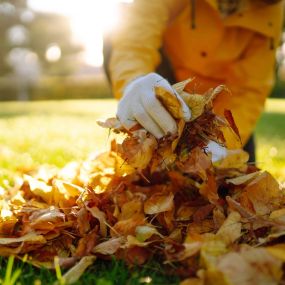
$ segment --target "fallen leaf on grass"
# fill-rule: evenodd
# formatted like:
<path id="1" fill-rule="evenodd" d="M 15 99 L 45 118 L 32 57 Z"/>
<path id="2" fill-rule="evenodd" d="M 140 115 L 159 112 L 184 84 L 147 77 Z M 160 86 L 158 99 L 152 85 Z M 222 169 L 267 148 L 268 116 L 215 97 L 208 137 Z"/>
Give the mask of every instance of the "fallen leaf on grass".
<path id="1" fill-rule="evenodd" d="M 85 256 L 75 265 L 65 273 L 62 277 L 62 281 L 61 281 L 58 281 L 53 284 L 58 285 L 62 284 L 60 283 L 62 282 L 65 284 L 72 284 L 78 281 L 88 267 L 93 264 L 96 259 L 96 257 L 94 256 Z"/>

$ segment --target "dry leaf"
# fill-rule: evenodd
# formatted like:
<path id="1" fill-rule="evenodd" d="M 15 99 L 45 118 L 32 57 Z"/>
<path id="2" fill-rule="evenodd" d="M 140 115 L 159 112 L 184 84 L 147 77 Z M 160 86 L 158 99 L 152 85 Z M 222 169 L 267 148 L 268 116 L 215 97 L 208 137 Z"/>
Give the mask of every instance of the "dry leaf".
<path id="1" fill-rule="evenodd" d="M 162 104 L 169 112 L 171 114 L 173 118 L 178 119 L 182 119 L 184 118 L 183 109 L 180 100 L 178 99 L 178 95 L 174 94 L 174 92 L 172 93 L 162 87 L 158 86 L 155 87 L 155 92 L 156 96 L 160 101 Z"/>
<path id="2" fill-rule="evenodd" d="M 100 232 L 103 237 L 106 237 L 107 235 L 106 217 L 105 213 L 101 211 L 96 207 L 91 207 L 93 208 L 86 207 L 88 211 L 92 214 L 92 216 L 98 220 L 100 224 Z"/>
<path id="3" fill-rule="evenodd" d="M 226 278 L 232 283 L 229 284 L 238 285 L 242 284 L 247 285 L 257 284 L 259 285 L 280 284 L 279 282 L 282 276 L 282 269 L 281 271 L 282 262 L 267 253 L 266 249 L 260 248 L 243 248 L 241 252 L 239 253 L 232 252 L 227 254 L 220 259 L 217 266 L 217 269 L 225 274 Z"/>
<path id="4" fill-rule="evenodd" d="M 207 98 L 205 96 L 198 94 L 190 94 L 186 92 L 182 91 L 181 96 L 191 111 L 191 121 L 192 121 L 199 117 L 203 113 L 207 102 Z"/>
<path id="5" fill-rule="evenodd" d="M 157 193 L 153 195 L 144 203 L 144 212 L 149 215 L 156 214 L 163 212 L 169 211 L 173 208 L 174 204 L 173 202 L 174 196 L 172 193 L 166 195 L 159 193 Z"/>
<path id="6" fill-rule="evenodd" d="M 187 79 L 183 81 L 177 83 L 173 85 L 172 86 L 173 89 L 179 94 L 181 94 L 183 90 L 184 90 L 188 83 L 189 84 L 192 80 L 193 82 L 193 78 L 188 78 L 190 79 Z"/>
<path id="7" fill-rule="evenodd" d="M 94 247 L 92 251 L 94 253 L 99 253 L 105 255 L 112 255 L 120 248 L 123 243 L 124 239 L 121 237 L 117 237 L 119 238 L 112 238 L 107 241 L 101 243 Z"/>
<path id="8" fill-rule="evenodd" d="M 9 245 L 17 243 L 26 242 L 35 243 L 39 243 L 43 244 L 46 243 L 46 240 L 43 235 L 40 235 L 34 232 L 31 232 L 23 236 L 16 238 L 0 238 L 0 245 Z"/>
<path id="9" fill-rule="evenodd" d="M 62 277 L 64 284 L 72 284 L 78 281 L 88 267 L 93 264 L 96 259 L 96 257 L 94 256 L 85 256 L 75 265 L 65 273 Z M 62 284 L 58 281 L 53 284 Z"/>
<path id="10" fill-rule="evenodd" d="M 116 118 L 109 118 L 104 121 L 100 120 L 97 120 L 97 124 L 102 127 L 104 128 L 115 129 L 113 130 L 118 130 L 122 129 L 122 125 L 120 121 Z"/>
<path id="11" fill-rule="evenodd" d="M 279 188 L 278 182 L 267 172 L 263 172 L 248 184 L 245 188 L 244 193 L 252 203 L 256 214 L 261 216 L 267 214 L 276 209 L 278 209 L 282 198 L 282 194 Z M 242 206 L 244 204 L 241 202 Z"/>
<path id="12" fill-rule="evenodd" d="M 145 241 L 154 235 L 156 235 L 162 238 L 163 238 L 163 235 L 162 235 L 156 230 L 157 229 L 151 226 L 147 226 L 147 225 L 145 226 L 138 226 L 135 231 L 136 237 L 138 241 L 143 242 Z"/>
<path id="13" fill-rule="evenodd" d="M 218 231 L 216 235 L 228 245 L 234 243 L 241 235 L 241 231 L 242 227 L 241 222 L 241 217 L 239 213 L 237 212 L 231 212 Z"/>

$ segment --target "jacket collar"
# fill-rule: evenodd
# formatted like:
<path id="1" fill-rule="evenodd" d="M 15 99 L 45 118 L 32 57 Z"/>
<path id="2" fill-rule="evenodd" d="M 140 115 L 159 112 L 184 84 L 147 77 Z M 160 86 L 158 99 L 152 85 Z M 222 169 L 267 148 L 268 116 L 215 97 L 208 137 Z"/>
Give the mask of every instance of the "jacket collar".
<path id="1" fill-rule="evenodd" d="M 224 18 L 223 21 L 226 26 L 238 26 L 242 28 L 246 28 L 257 32 L 269 37 L 277 39 L 282 29 L 282 24 L 284 5 L 284 1 L 280 1 L 280 2 L 273 5 L 267 5 L 262 7 L 250 6 L 246 10 L 238 12 Z M 213 8 L 219 12 L 217 0 L 206 0 Z"/>

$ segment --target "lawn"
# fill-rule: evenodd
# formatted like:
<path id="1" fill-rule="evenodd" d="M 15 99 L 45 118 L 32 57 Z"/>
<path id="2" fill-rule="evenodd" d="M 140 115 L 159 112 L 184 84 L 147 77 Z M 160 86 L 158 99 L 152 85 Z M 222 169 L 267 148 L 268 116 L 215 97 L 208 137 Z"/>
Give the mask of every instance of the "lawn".
<path id="1" fill-rule="evenodd" d="M 16 172 L 26 172 L 41 164 L 50 164 L 60 167 L 73 160 L 84 160 L 90 153 L 99 152 L 107 148 L 111 138 L 109 132 L 97 126 L 96 119 L 114 116 L 116 108 L 116 101 L 109 99 L 104 100 L 56 101 L 19 103 L 15 102 L 0 103 L 0 185 L 4 186 L 11 183 Z M 265 112 L 259 122 L 256 130 L 257 150 L 257 162 L 260 168 L 270 171 L 281 183 L 285 183 L 285 149 L 284 145 L 285 137 L 285 100 L 277 99 L 270 99 L 267 103 Z M 163 270 L 158 263 L 154 261 L 142 269 L 127 270 L 125 265 L 120 262 L 113 261 L 109 262 L 96 262 L 81 279 L 80 284 L 98 284 L 102 285 L 123 284 L 178 284 L 178 280 L 173 277 L 166 276 Z M 23 284 L 38 284 L 51 284 L 56 278 L 55 273 L 45 270 L 34 269 L 29 265 L 17 262 L 16 267 L 21 268 L 22 272 L 19 281 Z M 4 277 L 6 266 L 6 259 L 0 259 L 0 279 Z M 151 276 L 151 280 L 144 277 Z"/>

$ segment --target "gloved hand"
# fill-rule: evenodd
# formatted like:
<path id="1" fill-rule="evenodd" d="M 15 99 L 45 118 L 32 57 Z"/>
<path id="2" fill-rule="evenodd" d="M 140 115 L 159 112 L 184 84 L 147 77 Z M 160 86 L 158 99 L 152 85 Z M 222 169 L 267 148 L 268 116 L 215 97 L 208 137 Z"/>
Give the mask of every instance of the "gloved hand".
<path id="1" fill-rule="evenodd" d="M 151 73 L 144 76 L 140 77 L 129 83 L 124 91 L 124 94 L 118 105 L 117 116 L 121 123 L 125 128 L 130 129 L 138 122 L 158 139 L 169 133 L 174 134 L 177 130 L 176 122 L 156 97 L 154 89 L 157 85 L 176 95 L 182 107 L 184 120 L 187 121 L 191 118 L 191 112 L 187 105 L 172 87 L 166 79 L 155 73 Z"/>
<path id="2" fill-rule="evenodd" d="M 212 158 L 211 158 L 213 163 L 218 161 L 226 157 L 228 152 L 227 153 L 227 148 L 224 147 L 215 142 L 210 140 L 208 143 L 206 149 L 204 150 L 208 153 L 210 152 L 212 154 Z"/>

